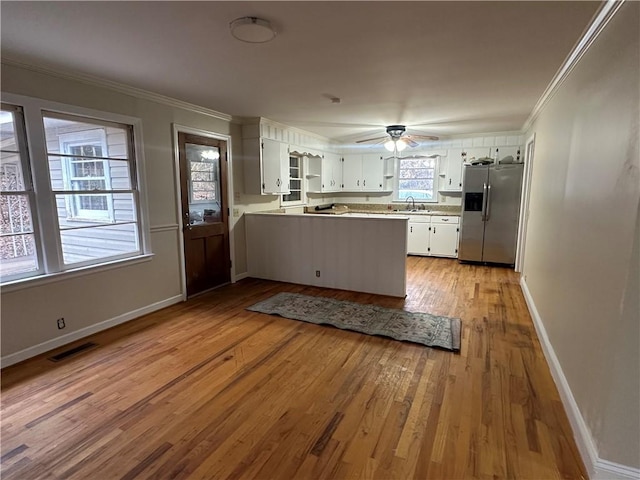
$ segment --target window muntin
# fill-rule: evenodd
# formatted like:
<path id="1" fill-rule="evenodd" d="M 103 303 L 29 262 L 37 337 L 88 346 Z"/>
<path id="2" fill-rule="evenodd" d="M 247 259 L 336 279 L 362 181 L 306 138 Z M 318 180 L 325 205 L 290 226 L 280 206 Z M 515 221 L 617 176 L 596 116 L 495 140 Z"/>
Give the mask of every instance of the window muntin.
<path id="1" fill-rule="evenodd" d="M 436 158 L 429 158 L 418 156 L 407 158 L 400 158 L 397 160 L 398 164 L 397 200 L 405 201 L 408 197 L 413 197 L 415 201 L 428 202 L 437 202 L 437 162 Z"/>
<path id="2" fill-rule="evenodd" d="M 28 154 L 22 109 L 14 105 L 2 104 L 0 115 L 0 280 L 7 281 L 31 276 L 41 272 L 40 256 L 37 245 L 37 233 L 35 229 L 36 224 L 32 208 L 34 196 L 30 175 Z"/>

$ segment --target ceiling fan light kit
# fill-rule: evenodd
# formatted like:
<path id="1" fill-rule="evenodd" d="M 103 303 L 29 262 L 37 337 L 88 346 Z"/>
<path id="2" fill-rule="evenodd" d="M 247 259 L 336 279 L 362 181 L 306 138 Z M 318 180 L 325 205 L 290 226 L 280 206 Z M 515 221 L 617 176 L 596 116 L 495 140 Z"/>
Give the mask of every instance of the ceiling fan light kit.
<path id="1" fill-rule="evenodd" d="M 391 152 L 398 151 L 398 152 L 402 151 L 407 147 L 407 143 L 405 142 L 401 139 L 393 139 L 386 142 L 385 142 L 384 146 L 387 150 Z"/>
<path id="2" fill-rule="evenodd" d="M 265 43 L 275 38 L 276 32 L 271 25 L 269 21 L 256 17 L 246 16 L 234 20 L 229 24 L 231 33 L 233 37 L 241 41 L 249 43 Z"/>

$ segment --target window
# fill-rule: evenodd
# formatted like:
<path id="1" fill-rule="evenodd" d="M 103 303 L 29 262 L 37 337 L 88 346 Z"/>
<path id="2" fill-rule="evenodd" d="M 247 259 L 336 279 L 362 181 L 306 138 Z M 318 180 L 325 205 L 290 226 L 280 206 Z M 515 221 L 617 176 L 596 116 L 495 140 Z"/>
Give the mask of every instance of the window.
<path id="1" fill-rule="evenodd" d="M 0 210 L 1 220 L 0 247 L 0 276 L 17 279 L 35 274 L 41 270 L 38 258 L 37 244 L 35 228 L 36 222 L 31 208 L 34 203 L 34 193 L 30 175 L 28 155 L 22 108 L 2 104 L 0 114 Z"/>
<path id="2" fill-rule="evenodd" d="M 98 158 L 103 157 L 107 151 L 105 128 L 74 133 L 64 134 L 59 135 L 60 145 L 59 151 L 69 156 L 62 158 L 61 168 L 64 184 L 66 190 L 82 191 L 110 190 L 109 166 L 107 162 Z M 70 219 L 95 220 L 105 220 L 114 221 L 113 212 L 113 204 L 109 195 L 97 195 L 79 195 L 68 198 L 67 213 Z"/>
<path id="3" fill-rule="evenodd" d="M 396 200 L 403 201 L 412 196 L 415 201 L 428 202 L 437 202 L 437 159 L 424 157 L 417 155 L 413 157 L 402 158 L 397 160 L 398 164 L 397 196 Z"/>
<path id="4" fill-rule="evenodd" d="M 133 135 L 135 118 L 132 123 L 120 122 L 125 118 L 108 114 L 101 114 L 108 118 L 117 117 L 118 121 L 104 120 L 75 114 L 79 109 L 65 106 L 70 113 L 61 113 L 58 104 L 55 112 L 45 108 L 54 105 L 44 101 L 8 95 L 23 101 L 23 105 L 2 105 L 1 127 L 2 137 L 2 162 L 0 170 L 2 186 L 2 242 L 0 246 L 1 278 L 3 283 L 27 277 L 60 272 L 79 267 L 96 265 L 143 254 L 146 235 L 141 224 L 140 192 L 137 183 L 137 167 Z M 35 189 L 31 184 L 30 170 L 34 173 Z"/>
<path id="5" fill-rule="evenodd" d="M 290 193 L 282 196 L 282 206 L 295 205 L 301 205 L 303 202 L 303 156 L 290 155 L 289 160 L 289 171 Z"/>

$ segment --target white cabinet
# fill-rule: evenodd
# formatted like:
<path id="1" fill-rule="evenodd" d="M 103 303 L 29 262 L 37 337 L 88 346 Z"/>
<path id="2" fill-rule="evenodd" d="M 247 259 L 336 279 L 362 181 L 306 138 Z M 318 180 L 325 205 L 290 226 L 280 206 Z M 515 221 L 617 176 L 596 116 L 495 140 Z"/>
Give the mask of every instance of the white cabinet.
<path id="1" fill-rule="evenodd" d="M 307 156 L 307 171 L 306 175 L 307 181 L 307 191 L 311 193 L 323 193 L 338 192 L 342 190 L 342 161 L 341 156 L 335 153 L 326 152 L 319 156 Z"/>
<path id="2" fill-rule="evenodd" d="M 288 144 L 264 138 L 252 138 L 243 140 L 244 175 L 245 179 L 245 190 L 246 194 L 278 195 L 290 193 L 289 186 L 289 151 Z"/>
<path id="3" fill-rule="evenodd" d="M 377 154 L 352 154 L 343 156 L 343 167 L 342 171 L 343 177 L 342 186 L 342 190 L 346 192 L 353 192 L 366 191 L 370 192 L 379 191 L 385 191 L 385 187 L 390 183 L 385 181 L 385 174 L 388 175 L 388 171 L 385 167 L 388 161 L 384 159 L 383 155 Z"/>
<path id="4" fill-rule="evenodd" d="M 453 216 L 433 216 L 431 219 L 429 242 L 429 255 L 435 256 L 452 257 L 457 257 L 458 247 L 459 225 L 459 217 Z"/>
<path id="5" fill-rule="evenodd" d="M 430 230 L 430 216 L 410 216 L 408 224 L 407 245 L 407 253 L 415 255 L 428 255 L 429 250 Z"/>
<path id="6" fill-rule="evenodd" d="M 519 162 L 523 161 L 523 154 L 522 156 L 523 148 L 520 146 L 497 146 L 491 148 L 490 156 L 495 160 L 499 161 L 508 156 L 512 156 L 514 162 Z"/>
<path id="7" fill-rule="evenodd" d="M 343 166 L 342 172 L 343 174 L 342 190 L 347 192 L 362 191 L 362 155 L 358 154 L 352 154 L 350 155 L 344 155 L 342 162 Z"/>
<path id="8" fill-rule="evenodd" d="M 455 216 L 419 215 L 410 215 L 408 224 L 407 245 L 407 253 L 413 255 L 450 257 L 456 258 L 458 250 L 459 217 Z"/>
<path id="9" fill-rule="evenodd" d="M 334 153 L 325 153 L 322 162 L 322 179 L 321 192 L 334 192 L 341 191 L 343 182 L 342 163 L 340 156 Z"/>
<path id="10" fill-rule="evenodd" d="M 441 186 L 440 191 L 447 191 L 456 192 L 462 190 L 462 176 L 463 160 L 464 158 L 462 154 L 464 150 L 461 148 L 453 148 L 448 151 L 446 159 L 446 165 L 444 171 L 444 185 Z"/>

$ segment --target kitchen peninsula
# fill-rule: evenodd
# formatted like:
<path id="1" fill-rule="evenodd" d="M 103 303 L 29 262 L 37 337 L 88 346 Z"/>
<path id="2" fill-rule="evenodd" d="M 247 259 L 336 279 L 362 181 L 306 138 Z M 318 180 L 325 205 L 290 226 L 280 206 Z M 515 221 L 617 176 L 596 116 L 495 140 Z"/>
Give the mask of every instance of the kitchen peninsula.
<path id="1" fill-rule="evenodd" d="M 247 233 L 247 259 L 249 275 L 253 277 L 294 283 L 401 297 L 406 295 L 407 215 L 369 215 L 365 216 L 318 214 L 272 213 L 258 212 L 245 214 Z"/>

